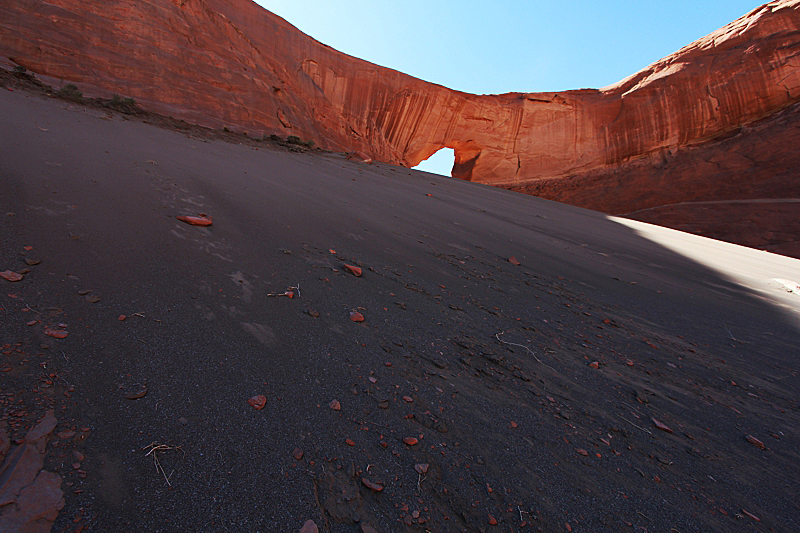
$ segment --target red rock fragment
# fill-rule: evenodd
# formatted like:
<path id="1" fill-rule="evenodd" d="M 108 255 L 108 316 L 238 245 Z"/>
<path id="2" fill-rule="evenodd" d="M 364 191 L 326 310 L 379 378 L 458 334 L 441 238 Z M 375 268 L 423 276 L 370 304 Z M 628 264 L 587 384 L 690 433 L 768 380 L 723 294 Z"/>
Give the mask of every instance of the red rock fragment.
<path id="1" fill-rule="evenodd" d="M 403 441 L 406 445 L 412 446 L 417 444 L 418 443 L 418 439 L 414 437 L 405 437 L 404 436 Z"/>
<path id="2" fill-rule="evenodd" d="M 72 430 L 67 430 L 57 433 L 58 438 L 66 440 L 71 438 L 75 436 L 76 432 Z"/>
<path id="3" fill-rule="evenodd" d="M 633 361 L 629 359 L 627 360 L 626 361 L 626 365 L 631 367 L 634 366 L 634 361 Z"/>
<path id="4" fill-rule="evenodd" d="M 745 437 L 747 441 L 760 449 L 764 450 L 766 448 L 763 442 L 751 435 L 748 435 Z"/>
<path id="5" fill-rule="evenodd" d="M 38 323 L 38 321 L 36 320 L 32 320 L 26 323 L 27 326 L 32 326 Z"/>
<path id="6" fill-rule="evenodd" d="M 191 225 L 198 226 L 212 226 L 212 218 L 204 214 L 200 214 L 199 216 L 189 216 L 183 215 L 175 217 L 179 220 Z"/>
<path id="7" fill-rule="evenodd" d="M 760 518 L 753 514 L 743 509 L 742 508 L 742 513 L 746 516 L 757 522 L 760 522 L 761 520 Z"/>
<path id="8" fill-rule="evenodd" d="M 522 264 L 513 256 L 511 256 L 508 260 L 512 265 L 516 266 L 520 266 Z"/>
<path id="9" fill-rule="evenodd" d="M 263 409 L 265 407 L 267 399 L 264 395 L 256 395 L 251 398 L 247 401 L 249 405 L 251 405 L 254 409 L 259 410 Z"/>
<path id="10" fill-rule="evenodd" d="M 419 463 L 414 465 L 415 471 L 419 474 L 424 474 L 428 472 L 429 468 L 429 464 L 427 463 Z"/>
<path id="11" fill-rule="evenodd" d="M 355 446 L 355 442 L 352 439 L 348 438 L 346 439 L 345 440 L 346 444 L 350 446 Z"/>
<path id="12" fill-rule="evenodd" d="M 413 398 L 412 398 L 409 396 L 403 396 L 402 398 L 405 402 L 409 403 L 413 402 Z"/>
<path id="13" fill-rule="evenodd" d="M 599 367 L 599 363 L 598 361 L 594 361 L 589 364 L 589 365 L 591 368 L 598 369 Z"/>
<path id="14" fill-rule="evenodd" d="M 518 425 L 515 421 L 511 420 L 509 426 L 511 428 L 517 428 L 518 426 Z"/>
<path id="15" fill-rule="evenodd" d="M 498 523 L 496 519 L 490 513 L 488 516 L 488 523 L 491 525 L 497 525 Z"/>
<path id="16" fill-rule="evenodd" d="M 651 418 L 652 421 L 656 428 L 660 430 L 664 431 L 668 433 L 673 433 L 673 430 L 658 420 L 654 418 Z"/>
<path id="17" fill-rule="evenodd" d="M 350 319 L 355 322 L 364 322 L 364 317 L 360 312 L 356 311 L 351 311 L 350 315 Z"/>
<path id="18" fill-rule="evenodd" d="M 576 453 L 583 456 L 588 456 L 588 451 L 584 449 L 576 449 Z"/>
<path id="19" fill-rule="evenodd" d="M 359 267 L 347 264 L 343 264 L 343 268 L 354 275 L 354 276 L 358 277 L 362 276 L 362 269 Z"/>
<path id="20" fill-rule="evenodd" d="M 335 399 L 329 403 L 329 406 L 332 410 L 339 411 L 341 410 L 341 406 L 339 401 Z"/>
<path id="21" fill-rule="evenodd" d="M 319 533 L 318 527 L 313 520 L 307 520 L 299 531 L 299 533 Z"/>
<path id="22" fill-rule="evenodd" d="M 329 249 L 329 252 L 332 254 L 336 254 L 336 251 L 333 249 Z"/>
<path id="23" fill-rule="evenodd" d="M 33 246 L 32 246 L 27 245 L 23 247 L 25 249 L 23 250 L 29 251 L 33 250 Z"/>
<path id="24" fill-rule="evenodd" d="M 568 532 L 571 532 L 572 530 L 572 528 L 570 524 L 569 523 L 565 523 L 565 527 Z"/>
<path id="25" fill-rule="evenodd" d="M 23 279 L 23 275 L 17 273 L 9 270 L 0 272 L 0 276 L 10 282 L 15 282 L 19 281 Z"/>
<path id="26" fill-rule="evenodd" d="M 299 461 L 303 458 L 304 454 L 303 450 L 301 448 L 297 447 L 293 450 L 292 454 L 295 459 L 295 460 Z"/>
<path id="27" fill-rule="evenodd" d="M 126 315 L 122 314 L 120 315 L 119 315 L 118 319 L 119 321 L 123 321 L 127 318 Z"/>
<path id="28" fill-rule="evenodd" d="M 61 339 L 66 338 L 68 334 L 68 332 L 63 330 L 59 330 L 48 328 L 44 330 L 44 334 L 54 338 Z"/>
<path id="29" fill-rule="evenodd" d="M 362 477 L 362 482 L 366 487 L 375 492 L 379 492 L 383 490 L 383 485 L 381 484 L 370 481 L 367 477 Z"/>

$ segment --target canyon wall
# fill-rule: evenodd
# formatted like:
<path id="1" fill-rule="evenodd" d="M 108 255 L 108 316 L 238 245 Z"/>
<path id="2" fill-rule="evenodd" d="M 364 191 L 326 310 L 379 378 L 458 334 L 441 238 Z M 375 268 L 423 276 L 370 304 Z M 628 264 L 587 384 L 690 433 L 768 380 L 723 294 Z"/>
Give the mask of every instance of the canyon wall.
<path id="1" fill-rule="evenodd" d="M 259 134 L 274 133 L 314 140 L 318 147 L 339 151 L 356 150 L 382 162 L 413 166 L 445 146 L 455 149 L 454 177 L 500 186 L 616 214 L 622 214 L 686 201 L 800 197 L 800 180 L 793 174 L 761 186 L 758 176 L 747 177 L 749 166 L 742 162 L 733 184 L 715 163 L 706 161 L 683 176 L 693 187 L 678 186 L 662 170 L 681 153 L 740 134 L 744 128 L 800 101 L 800 0 L 783 0 L 769 3 L 610 87 L 550 93 L 519 93 L 476 95 L 453 91 L 341 53 L 318 42 L 249 0 L 136 0 L 108 2 L 93 0 L 0 0 L 0 54 L 34 72 L 76 83 L 87 92 L 104 95 L 114 92 L 135 98 L 144 108 L 199 124 Z M 614 181 L 629 168 L 635 169 L 628 178 Z M 655 179 L 651 167 L 662 171 Z"/>

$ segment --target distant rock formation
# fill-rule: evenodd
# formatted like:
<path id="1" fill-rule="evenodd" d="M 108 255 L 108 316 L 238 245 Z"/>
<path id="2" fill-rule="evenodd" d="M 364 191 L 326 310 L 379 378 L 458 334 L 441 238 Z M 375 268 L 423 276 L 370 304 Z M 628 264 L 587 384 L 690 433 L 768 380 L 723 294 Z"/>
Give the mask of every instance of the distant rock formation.
<path id="1" fill-rule="evenodd" d="M 145 108 L 200 124 L 260 134 L 294 135 L 326 149 L 360 152 L 377 161 L 413 166 L 445 146 L 455 150 L 454 177 L 500 186 L 614 214 L 626 214 L 676 203 L 800 197 L 800 179 L 797 172 L 781 172 L 780 180 L 761 171 L 764 156 L 784 170 L 770 145 L 771 129 L 747 129 L 800 100 L 800 0 L 781 0 L 769 3 L 610 87 L 560 92 L 475 95 L 453 91 L 341 53 L 310 38 L 280 18 L 247 0 L 143 0 L 129 3 L 92 0 L 17 0 L 0 6 L 0 53 L 35 72 L 77 83 L 85 91 L 134 97 Z M 726 138 L 738 137 L 746 150 L 735 153 L 723 150 Z M 797 118 L 784 115 L 785 134 L 796 129 Z"/>

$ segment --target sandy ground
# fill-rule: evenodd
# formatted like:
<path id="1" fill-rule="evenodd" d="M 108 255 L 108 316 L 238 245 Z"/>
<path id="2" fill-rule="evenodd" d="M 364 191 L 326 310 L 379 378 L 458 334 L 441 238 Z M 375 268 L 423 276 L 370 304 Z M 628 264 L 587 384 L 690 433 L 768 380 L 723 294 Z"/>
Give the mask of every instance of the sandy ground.
<path id="1" fill-rule="evenodd" d="M 341 153 L 294 153 L 267 143 L 234 143 L 211 139 L 192 129 L 176 132 L 110 112 L 4 88 L 0 93 L 0 269 L 25 272 L 22 282 L 0 281 L 0 409 L 16 441 L 52 406 L 58 422 L 44 464 L 62 477 L 66 501 L 52 531 L 297 531 L 310 519 L 323 531 L 484 531 L 787 532 L 800 530 L 800 459 L 798 374 L 800 294 L 788 291 L 800 280 L 800 261 L 505 191 L 396 167 L 347 162 Z M 188 226 L 174 217 L 203 213 L 214 218 L 211 227 Z M 178 447 L 157 453 L 163 474 L 146 453 L 153 442 Z M 246 400 L 265 395 L 266 407 L 256 411 Z M 342 265 L 362 266 L 363 276 L 351 275 Z M 44 334 L 47 328 L 68 333 L 62 340 Z M 360 311 L 365 322 L 351 321 L 351 311 Z"/>

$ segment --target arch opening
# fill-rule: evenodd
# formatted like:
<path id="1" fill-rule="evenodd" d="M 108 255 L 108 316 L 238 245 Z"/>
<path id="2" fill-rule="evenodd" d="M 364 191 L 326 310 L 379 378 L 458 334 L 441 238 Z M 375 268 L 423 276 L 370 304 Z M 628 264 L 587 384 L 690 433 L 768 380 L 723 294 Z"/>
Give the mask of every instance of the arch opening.
<path id="1" fill-rule="evenodd" d="M 444 176 L 451 177 L 455 162 L 455 153 L 452 148 L 444 147 L 435 152 L 435 153 L 412 168 L 435 174 L 439 174 Z"/>

